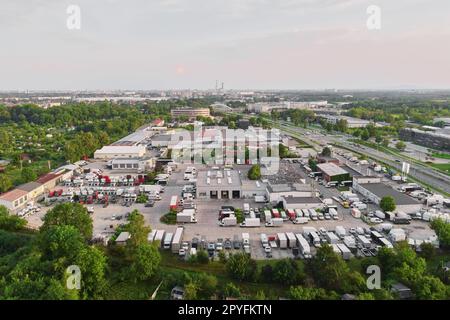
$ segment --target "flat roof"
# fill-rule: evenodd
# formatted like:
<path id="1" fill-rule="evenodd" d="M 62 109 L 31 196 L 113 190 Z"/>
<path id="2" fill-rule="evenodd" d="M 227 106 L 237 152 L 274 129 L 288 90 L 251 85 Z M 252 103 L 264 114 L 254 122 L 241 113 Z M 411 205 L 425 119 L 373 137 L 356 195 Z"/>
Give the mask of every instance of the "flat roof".
<path id="1" fill-rule="evenodd" d="M 317 164 L 317 167 L 323 172 L 329 176 L 333 176 L 340 175 L 348 174 L 348 172 L 340 167 L 333 163 L 323 163 L 321 164 Z"/>
<path id="2" fill-rule="evenodd" d="M 12 202 L 19 199 L 24 196 L 28 194 L 28 192 L 18 189 L 14 189 L 10 191 L 1 195 L 0 197 L 0 201 L 1 200 Z"/>
<path id="3" fill-rule="evenodd" d="M 56 179 L 62 175 L 63 174 L 48 173 L 38 178 L 36 181 L 37 182 L 41 184 L 43 184 L 52 180 Z"/>
<path id="4" fill-rule="evenodd" d="M 113 145 L 109 146 L 105 146 L 94 152 L 97 153 L 139 153 L 144 151 L 145 152 L 146 147 L 144 146 L 132 146 Z"/>
<path id="5" fill-rule="evenodd" d="M 315 197 L 283 197 L 288 204 L 293 203 L 322 203 L 322 202 L 319 198 Z"/>
<path id="6" fill-rule="evenodd" d="M 41 187 L 42 185 L 41 183 L 35 182 L 30 182 L 21 185 L 17 187 L 17 189 L 22 190 L 28 192 L 34 191 L 36 189 Z"/>
<path id="7" fill-rule="evenodd" d="M 391 196 L 394 198 L 396 205 L 405 205 L 420 204 L 420 202 L 408 196 L 407 195 L 396 190 L 383 183 L 369 183 L 365 184 L 361 184 L 359 185 L 374 194 L 380 198 L 387 196 Z"/>
<path id="8" fill-rule="evenodd" d="M 237 171 L 233 170 L 210 170 L 210 175 L 208 178 L 208 171 L 202 171 L 198 172 L 197 177 L 197 188 L 201 187 L 206 188 L 240 188 L 242 185 L 241 179 Z M 218 171 L 222 173 L 222 176 L 217 176 Z M 230 176 L 228 176 L 227 172 L 230 172 Z M 230 178 L 231 183 L 228 182 Z"/>

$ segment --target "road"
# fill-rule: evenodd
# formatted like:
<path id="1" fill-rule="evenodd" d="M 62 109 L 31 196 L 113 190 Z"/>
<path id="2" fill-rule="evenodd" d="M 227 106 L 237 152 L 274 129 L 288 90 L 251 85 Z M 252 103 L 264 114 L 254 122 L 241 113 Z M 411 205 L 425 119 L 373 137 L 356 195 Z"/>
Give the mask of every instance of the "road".
<path id="1" fill-rule="evenodd" d="M 290 135 L 298 138 L 311 145 L 314 149 L 319 150 L 326 144 L 334 144 L 354 151 L 361 154 L 365 154 L 376 161 L 382 162 L 399 171 L 402 171 L 402 162 L 408 162 L 404 158 L 390 154 L 365 146 L 361 146 L 349 141 L 353 137 L 346 135 L 325 135 L 316 129 L 307 129 L 296 127 L 289 123 L 283 121 L 273 122 L 272 120 L 272 124 L 283 132 Z M 438 191 L 442 191 L 450 195 L 450 178 L 446 175 L 428 166 L 410 162 L 410 175 L 422 183 L 432 187 Z"/>

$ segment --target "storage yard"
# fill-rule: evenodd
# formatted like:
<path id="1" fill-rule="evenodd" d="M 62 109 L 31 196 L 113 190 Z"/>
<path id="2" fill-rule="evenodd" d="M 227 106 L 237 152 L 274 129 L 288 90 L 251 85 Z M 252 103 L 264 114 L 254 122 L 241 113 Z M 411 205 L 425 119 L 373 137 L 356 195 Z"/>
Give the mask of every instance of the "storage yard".
<path id="1" fill-rule="evenodd" d="M 366 162 L 357 163 L 354 156 L 337 150 L 332 162 L 319 165 L 321 172 L 311 172 L 306 159 L 289 159 L 281 161 L 278 175 L 264 176 L 258 181 L 249 180 L 246 175 L 251 165 L 204 165 L 180 164 L 159 158 L 166 150 L 166 146 L 152 147 L 152 136 L 157 140 L 158 134 L 150 131 L 133 135 L 116 143 L 105 149 L 126 146 L 138 147 L 141 155 L 134 155 L 136 165 L 125 165 L 133 159 L 126 160 L 121 168 L 113 166 L 119 158 L 100 157 L 75 164 L 70 175 L 66 175 L 41 195 L 39 210 L 30 208 L 28 212 L 21 212 L 33 227 L 39 227 L 46 212 L 56 203 L 69 202 L 78 202 L 86 206 L 92 215 L 94 223 L 94 238 L 106 244 L 115 235 L 117 227 L 125 223 L 130 212 L 135 209 L 139 210 L 153 229 L 148 241 L 160 241 L 162 248 L 170 249 L 181 257 L 188 257 L 202 247 L 213 257 L 220 251 L 244 250 L 257 259 L 293 257 L 307 258 L 314 256 L 317 246 L 328 243 L 346 259 L 352 256 L 373 256 L 381 246 L 392 246 L 396 241 L 406 240 L 417 249 L 423 241 L 438 245 L 437 239 L 427 222 L 438 216 L 449 220 L 449 210 L 441 198 L 429 194 L 412 184 L 395 181 L 384 174 L 380 166 Z M 379 206 L 380 196 L 392 195 L 399 200 L 396 213 L 382 212 Z M 152 167 L 160 165 L 158 174 L 153 178 L 138 170 L 138 163 L 144 158 L 148 159 L 150 153 L 153 157 Z M 173 212 L 177 224 L 169 225 L 161 222 L 161 218 L 169 212 Z M 353 175 L 357 172 L 362 173 L 351 178 L 348 172 Z M 121 235 L 119 242 L 127 236 Z M 144 196 L 145 201 L 137 201 Z M 342 169 L 337 163 L 348 170 Z"/>

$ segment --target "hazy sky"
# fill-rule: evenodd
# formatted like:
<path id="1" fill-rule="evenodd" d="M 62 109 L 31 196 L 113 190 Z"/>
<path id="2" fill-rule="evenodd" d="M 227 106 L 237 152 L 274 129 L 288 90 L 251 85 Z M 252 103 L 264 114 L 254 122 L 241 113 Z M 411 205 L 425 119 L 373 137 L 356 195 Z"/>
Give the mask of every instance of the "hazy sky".
<path id="1" fill-rule="evenodd" d="M 0 0 L 0 90 L 29 89 L 128 89 L 213 88 L 216 80 L 225 82 L 225 88 L 284 89 L 367 88 L 450 88 L 450 0 L 190 0 Z M 381 31 L 371 31 L 366 28 L 367 8 L 371 4 L 381 6 Z M 81 7 L 81 30 L 67 30 L 67 8 L 71 3 Z"/>

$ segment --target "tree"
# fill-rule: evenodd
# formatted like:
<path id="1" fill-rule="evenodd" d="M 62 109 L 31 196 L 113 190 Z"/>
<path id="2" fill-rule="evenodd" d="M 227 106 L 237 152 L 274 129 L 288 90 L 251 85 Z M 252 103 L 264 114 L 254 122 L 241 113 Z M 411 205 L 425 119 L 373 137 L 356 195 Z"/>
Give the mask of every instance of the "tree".
<path id="1" fill-rule="evenodd" d="M 135 249 L 132 259 L 131 271 L 134 279 L 145 280 L 150 279 L 155 273 L 159 267 L 161 257 L 159 252 L 155 245 L 146 243 L 139 243 Z"/>
<path id="2" fill-rule="evenodd" d="M 125 230 L 129 232 L 131 237 L 127 242 L 127 247 L 132 249 L 136 248 L 140 245 L 148 243 L 147 238 L 148 234 L 151 232 L 151 228 L 145 225 L 145 221 L 143 215 L 137 210 L 133 210 L 128 218 L 129 223 L 125 226 Z"/>
<path id="3" fill-rule="evenodd" d="M 228 282 L 224 289 L 224 293 L 226 297 L 232 297 L 237 298 L 241 296 L 241 293 L 239 288 L 231 282 Z"/>
<path id="4" fill-rule="evenodd" d="M 44 257 L 48 260 L 55 260 L 62 259 L 65 261 L 73 261 L 80 252 L 84 246 L 84 240 L 79 231 L 73 225 L 54 225 L 43 230 L 39 235 L 39 241 L 38 239 L 39 246 Z"/>
<path id="5" fill-rule="evenodd" d="M 251 180 L 259 180 L 261 177 L 261 169 L 259 164 L 256 164 L 252 166 L 248 172 L 248 178 Z"/>
<path id="6" fill-rule="evenodd" d="M 289 290 L 289 295 L 291 299 L 296 300 L 326 300 L 336 298 L 336 294 L 332 293 L 328 294 L 323 288 L 313 288 L 298 286 L 292 286 Z"/>
<path id="7" fill-rule="evenodd" d="M 317 170 L 317 161 L 313 158 L 309 158 L 308 163 L 308 165 L 313 172 L 316 172 Z"/>
<path id="8" fill-rule="evenodd" d="M 335 126 L 336 130 L 341 132 L 346 133 L 348 130 L 348 124 L 347 120 L 343 119 L 341 119 L 337 121 Z"/>
<path id="9" fill-rule="evenodd" d="M 0 174 L 0 193 L 6 192 L 13 187 L 13 184 L 9 177 L 3 174 Z"/>
<path id="10" fill-rule="evenodd" d="M 196 258 L 197 262 L 201 264 L 207 264 L 209 263 L 209 259 L 208 254 L 206 251 L 206 250 L 201 249 L 197 251 Z"/>
<path id="11" fill-rule="evenodd" d="M 243 252 L 242 252 L 231 255 L 226 264 L 226 269 L 230 276 L 238 280 L 249 280 L 253 279 L 256 273 L 257 268 L 256 263 L 249 255 Z"/>
<path id="12" fill-rule="evenodd" d="M 361 136 L 361 140 L 367 141 L 370 137 L 369 131 L 366 128 L 362 130 L 361 133 L 360 138 Z"/>
<path id="13" fill-rule="evenodd" d="M 281 284 L 295 284 L 302 281 L 304 278 L 304 274 L 303 272 L 295 260 L 289 259 L 281 259 L 283 260 L 278 260 L 275 264 L 273 268 L 273 279 Z"/>
<path id="14" fill-rule="evenodd" d="M 395 211 L 396 207 L 395 199 L 391 196 L 386 196 L 382 198 L 380 202 L 380 207 L 383 211 L 387 212 L 391 212 Z"/>
<path id="15" fill-rule="evenodd" d="M 197 280 L 198 285 L 200 294 L 206 298 L 211 298 L 211 297 L 215 292 L 218 284 L 218 280 L 216 276 L 209 274 L 201 273 Z"/>
<path id="16" fill-rule="evenodd" d="M 436 254 L 436 250 L 433 244 L 425 242 L 424 242 L 420 245 L 421 251 L 421 256 L 428 260 L 432 259 Z"/>
<path id="17" fill-rule="evenodd" d="M 404 151 L 406 148 L 406 144 L 402 141 L 398 141 L 395 146 L 397 150 L 398 149 L 400 151 Z"/>
<path id="18" fill-rule="evenodd" d="M 81 234 L 86 240 L 90 240 L 92 238 L 93 230 L 93 224 L 92 219 L 87 211 L 85 207 L 80 204 L 76 203 L 65 203 L 56 205 L 53 209 L 49 210 L 43 219 L 43 224 L 41 228 L 44 231 L 52 226 L 74 226 Z"/>
<path id="19" fill-rule="evenodd" d="M 37 179 L 37 175 L 34 171 L 34 170 L 29 167 L 24 167 L 21 172 L 21 179 L 23 183 L 28 183 L 26 182 L 34 181 Z"/>
<path id="20" fill-rule="evenodd" d="M 197 300 L 198 286 L 195 282 L 191 281 L 185 285 L 184 288 L 184 299 L 189 300 Z"/>
<path id="21" fill-rule="evenodd" d="M 440 246 L 444 248 L 449 248 L 450 246 L 450 224 L 445 222 L 443 219 L 439 218 L 432 220 L 432 221 L 430 225 L 431 227 L 436 233 L 439 239 Z"/>
<path id="22" fill-rule="evenodd" d="M 331 149 L 329 147 L 325 147 L 325 149 L 324 147 L 321 153 L 322 156 L 327 157 L 331 157 Z"/>
<path id="23" fill-rule="evenodd" d="M 390 143 L 390 140 L 387 138 L 383 138 L 382 144 L 384 147 L 388 147 Z"/>
<path id="24" fill-rule="evenodd" d="M 22 229 L 27 225 L 27 221 L 24 219 L 16 215 L 10 215 L 7 208 L 1 205 L 0 206 L 0 229 L 10 231 L 17 231 Z"/>
<path id="25" fill-rule="evenodd" d="M 82 275 L 81 280 L 81 291 L 84 299 L 100 298 L 106 287 L 107 283 L 105 276 L 106 272 L 107 264 L 106 258 L 102 251 L 95 247 L 86 246 L 80 250 L 76 258 L 76 263 L 79 267 Z"/>

